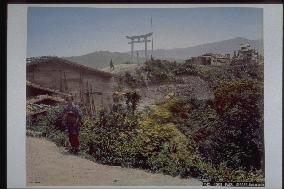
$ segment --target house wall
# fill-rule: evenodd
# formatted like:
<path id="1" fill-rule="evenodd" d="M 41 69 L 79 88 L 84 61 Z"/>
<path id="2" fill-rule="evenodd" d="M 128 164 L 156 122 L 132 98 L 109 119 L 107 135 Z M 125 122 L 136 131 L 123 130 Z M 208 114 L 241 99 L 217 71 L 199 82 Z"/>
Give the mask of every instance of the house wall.
<path id="1" fill-rule="evenodd" d="M 75 67 L 75 66 L 62 63 L 57 63 L 53 61 L 49 61 L 51 62 L 46 62 L 32 65 L 27 67 L 27 80 L 40 85 L 44 87 L 55 89 L 65 93 L 71 93 L 75 97 L 75 101 L 81 103 L 85 106 L 92 109 L 94 111 L 100 107 L 108 109 L 112 106 L 113 78 L 105 75 L 81 68 Z"/>
<path id="2" fill-rule="evenodd" d="M 205 55 L 207 56 L 203 56 L 193 57 L 190 59 L 186 60 L 187 63 L 190 63 L 200 65 L 214 65 L 214 66 L 229 65 L 230 63 L 230 58 L 227 54 L 227 57 L 223 57 L 211 56 Z"/>
<path id="3" fill-rule="evenodd" d="M 215 58 L 215 61 L 210 64 L 216 66 L 229 65 L 230 63 L 230 59 L 228 58 Z"/>
<path id="4" fill-rule="evenodd" d="M 208 57 L 204 57 L 201 56 L 197 57 L 193 57 L 190 59 L 186 60 L 187 63 L 189 63 L 201 65 L 209 65 L 211 61 L 212 60 Z"/>

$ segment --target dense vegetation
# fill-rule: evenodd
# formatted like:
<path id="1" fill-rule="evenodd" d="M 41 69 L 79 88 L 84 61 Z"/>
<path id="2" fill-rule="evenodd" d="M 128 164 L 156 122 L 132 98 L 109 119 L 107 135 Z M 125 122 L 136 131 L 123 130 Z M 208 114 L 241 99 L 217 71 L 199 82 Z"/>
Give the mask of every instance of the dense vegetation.
<path id="1" fill-rule="evenodd" d="M 140 112 L 136 110 L 140 97 L 133 93 L 126 95 L 125 104 L 116 105 L 111 112 L 100 111 L 93 119 L 85 115 L 83 119 L 83 125 L 80 136 L 83 151 L 91 155 L 93 159 L 99 162 L 108 164 L 142 168 L 155 172 L 160 172 L 174 176 L 203 178 L 212 181 L 259 181 L 264 182 L 264 137 L 263 132 L 264 128 L 263 121 L 263 66 L 259 65 L 227 66 L 222 67 L 200 66 L 156 60 L 150 63 L 146 63 L 142 70 L 133 75 L 127 73 L 120 78 L 121 82 L 127 83 L 133 88 L 143 85 L 165 82 L 179 82 L 178 76 L 195 75 L 208 81 L 213 88 L 215 98 L 210 100 L 198 100 L 182 98 L 169 94 L 158 104 L 154 107 Z M 29 129 L 44 131 L 46 136 L 65 146 L 68 144 L 65 134 L 59 130 L 60 114 L 62 108 L 56 108 L 35 122 L 28 124 Z M 142 82 L 137 78 L 143 78 Z"/>
<path id="2" fill-rule="evenodd" d="M 175 62 L 171 62 L 163 60 L 152 60 L 154 61 L 147 62 L 133 73 L 126 72 L 122 74 L 117 75 L 116 78 L 117 81 L 119 86 L 123 87 L 127 86 L 132 89 L 148 86 L 146 85 L 158 85 L 164 83 L 172 83 L 181 82 L 179 76 L 193 75 L 197 75 L 199 74 L 197 70 L 194 65 L 188 64 L 183 63 L 185 64 Z"/>

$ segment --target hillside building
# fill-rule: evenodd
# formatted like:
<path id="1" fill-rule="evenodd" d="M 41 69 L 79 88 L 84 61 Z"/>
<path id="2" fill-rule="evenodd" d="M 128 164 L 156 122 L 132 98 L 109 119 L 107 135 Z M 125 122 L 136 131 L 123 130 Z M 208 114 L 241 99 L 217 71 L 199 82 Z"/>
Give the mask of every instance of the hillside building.
<path id="1" fill-rule="evenodd" d="M 190 63 L 200 65 L 212 65 L 216 66 L 227 65 L 231 65 L 250 64 L 256 64 L 264 61 L 262 57 L 256 50 L 251 48 L 249 44 L 242 44 L 237 52 L 235 50 L 233 55 L 231 58 L 230 54 L 223 55 L 221 54 L 207 53 L 200 56 L 195 57 L 191 57 L 190 59 L 185 60 L 186 63 Z"/>
<path id="2" fill-rule="evenodd" d="M 185 63 L 189 63 L 201 65 L 212 65 L 216 66 L 225 65 L 229 65 L 230 63 L 230 54 L 228 54 L 224 55 L 220 54 L 207 53 L 197 57 L 193 57 L 185 61 L 187 62 Z"/>
<path id="3" fill-rule="evenodd" d="M 105 72 L 85 66 L 75 63 L 56 57 L 41 57 L 37 58 L 33 58 L 27 59 L 27 81 L 31 82 L 44 88 L 48 88 L 54 90 L 58 92 L 73 95 L 74 101 L 82 105 L 87 108 L 90 113 L 94 113 L 98 108 L 102 108 L 109 109 L 111 106 L 113 101 L 112 97 L 113 91 L 113 76 L 111 73 Z M 32 92 L 27 91 L 27 95 Z"/>
<path id="4" fill-rule="evenodd" d="M 231 63 L 232 65 L 241 64 L 255 64 L 259 62 L 259 54 L 256 50 L 251 48 L 249 43 L 245 44 L 241 44 L 240 49 L 239 48 L 238 52 L 234 51 L 234 55 L 233 55 Z"/>

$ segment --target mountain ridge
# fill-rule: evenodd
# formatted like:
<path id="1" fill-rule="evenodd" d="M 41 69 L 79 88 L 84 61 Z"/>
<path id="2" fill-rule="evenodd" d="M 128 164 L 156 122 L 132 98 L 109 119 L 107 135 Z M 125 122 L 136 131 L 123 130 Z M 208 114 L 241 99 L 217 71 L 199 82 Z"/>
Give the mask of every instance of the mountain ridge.
<path id="1" fill-rule="evenodd" d="M 153 58 L 181 61 L 187 59 L 191 57 L 198 56 L 203 54 L 208 53 L 233 54 L 233 52 L 239 50 L 240 43 L 250 43 L 251 47 L 255 49 L 263 55 L 263 39 L 254 40 L 250 40 L 242 37 L 235 37 L 235 38 L 214 42 L 207 43 L 189 47 L 168 49 L 157 49 L 153 51 Z M 110 66 L 109 65 L 111 58 L 114 64 L 121 64 L 129 62 L 131 57 L 130 52 L 122 52 L 100 51 L 96 51 L 94 52 L 79 56 L 61 57 L 61 58 L 81 64 L 95 68 L 100 69 Z M 145 61 L 145 58 L 143 58 L 144 52 L 143 50 L 138 50 L 139 55 L 138 62 L 140 63 Z M 134 62 L 137 63 L 136 50 L 134 56 Z"/>

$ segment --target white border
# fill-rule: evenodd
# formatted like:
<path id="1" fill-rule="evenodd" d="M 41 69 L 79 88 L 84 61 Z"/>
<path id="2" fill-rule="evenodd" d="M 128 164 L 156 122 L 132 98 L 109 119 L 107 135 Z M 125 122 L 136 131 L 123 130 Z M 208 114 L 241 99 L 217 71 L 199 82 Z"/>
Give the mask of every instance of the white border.
<path id="1" fill-rule="evenodd" d="M 264 5 L 260 4 L 254 5 L 249 4 L 203 5 L 185 5 L 181 4 L 175 5 L 166 5 L 154 4 L 148 5 L 142 4 L 128 5 L 124 4 L 102 5 L 46 5 L 42 4 L 36 5 L 14 5 L 8 4 L 8 25 L 7 48 L 7 144 L 7 188 L 26 188 L 25 133 L 25 99 L 26 95 L 25 90 L 26 71 L 25 62 L 26 55 L 27 17 L 27 7 L 86 7 L 109 8 L 185 8 L 208 7 L 252 7 L 264 9 L 264 37 L 265 77 L 265 109 L 265 162 L 265 171 L 266 184 L 265 188 L 271 188 L 276 189 L 282 186 L 282 99 L 282 33 L 283 12 L 282 5 Z M 133 188 L 133 187 L 100 187 L 99 188 Z M 161 187 L 136 187 L 135 188 L 162 188 Z M 164 187 L 163 188 L 189 188 L 188 187 Z M 205 188 L 203 187 L 196 187 L 188 186 L 191 188 Z M 93 187 L 81 187 L 84 188 L 95 188 Z M 67 187 L 70 188 L 80 188 L 78 187 Z M 43 188 L 52 188 L 50 187 L 40 187 Z M 40 188 L 38 187 L 29 187 L 32 188 Z M 56 187 L 59 188 L 67 188 L 65 187 Z"/>

